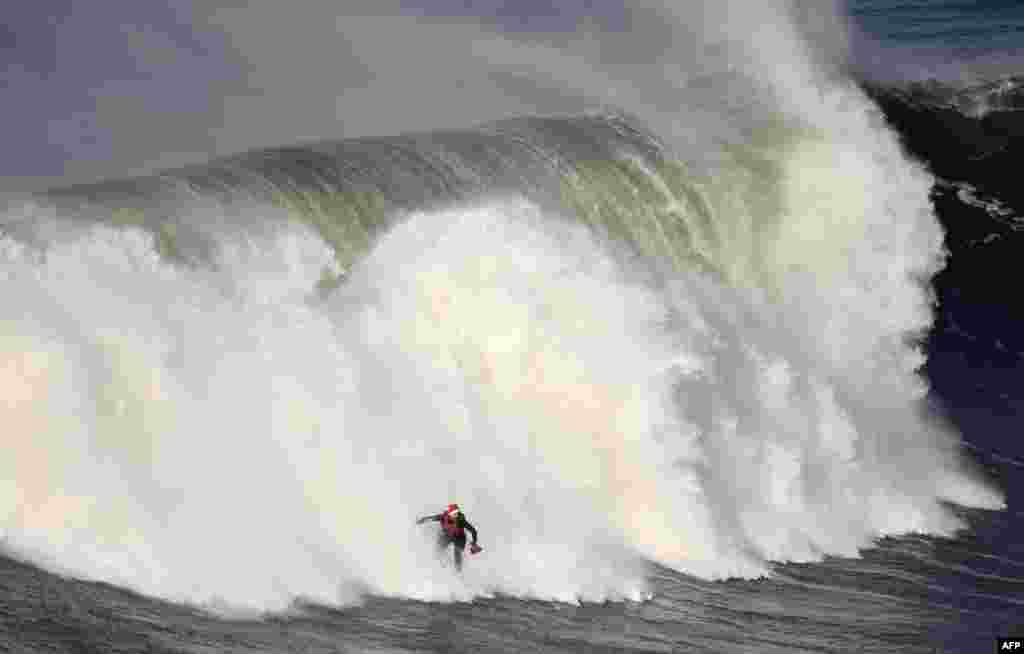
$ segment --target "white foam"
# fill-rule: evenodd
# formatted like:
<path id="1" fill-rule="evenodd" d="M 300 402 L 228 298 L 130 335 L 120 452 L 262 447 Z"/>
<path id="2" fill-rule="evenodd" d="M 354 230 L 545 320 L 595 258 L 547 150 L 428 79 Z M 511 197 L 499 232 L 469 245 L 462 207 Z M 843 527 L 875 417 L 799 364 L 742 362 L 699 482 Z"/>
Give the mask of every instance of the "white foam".
<path id="1" fill-rule="evenodd" d="M 160 261 L 143 231 L 96 227 L 37 252 L 6 239 L 3 246 L 8 289 L 1 343 L 7 461 L 0 525 L 10 547 L 73 572 L 177 599 L 279 609 L 298 596 L 329 602 L 351 601 L 355 591 L 447 601 L 496 592 L 559 600 L 625 598 L 647 593 L 642 558 L 711 577 L 761 574 L 763 558 L 810 560 L 824 552 L 852 554 L 876 535 L 908 530 L 948 532 L 958 526 L 936 499 L 992 506 L 1000 499 L 966 477 L 913 407 L 919 383 L 884 335 L 897 328 L 893 315 L 860 313 L 842 348 L 819 348 L 829 316 L 845 318 L 850 306 L 876 309 L 877 280 L 847 294 L 840 305 L 799 285 L 789 303 L 767 305 L 748 289 L 727 287 L 698 274 L 678 273 L 659 291 L 617 267 L 604 244 L 526 203 L 504 202 L 470 209 L 411 215 L 384 236 L 325 305 L 313 300 L 316 281 L 333 263 L 330 250 L 303 228 L 287 224 L 258 236 L 223 235 L 215 268 L 185 268 Z M 432 553 L 433 529 L 412 522 L 456 499 L 479 528 L 485 549 L 458 579 Z"/>

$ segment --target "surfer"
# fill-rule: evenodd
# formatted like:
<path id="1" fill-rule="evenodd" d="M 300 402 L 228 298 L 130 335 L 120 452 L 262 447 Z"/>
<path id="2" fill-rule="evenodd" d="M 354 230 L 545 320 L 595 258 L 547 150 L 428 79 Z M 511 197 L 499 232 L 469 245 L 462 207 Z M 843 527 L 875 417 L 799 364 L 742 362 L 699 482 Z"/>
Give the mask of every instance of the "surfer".
<path id="1" fill-rule="evenodd" d="M 463 554 L 466 544 L 466 533 L 467 529 L 472 536 L 472 542 L 470 548 L 470 553 L 475 554 L 482 550 L 477 543 L 477 531 L 469 522 L 456 504 L 450 504 L 446 511 L 438 514 L 419 518 L 416 524 L 421 524 L 431 521 L 441 522 L 441 530 L 438 537 L 438 550 L 443 551 L 450 544 L 454 546 L 454 560 L 456 569 L 461 571 Z"/>

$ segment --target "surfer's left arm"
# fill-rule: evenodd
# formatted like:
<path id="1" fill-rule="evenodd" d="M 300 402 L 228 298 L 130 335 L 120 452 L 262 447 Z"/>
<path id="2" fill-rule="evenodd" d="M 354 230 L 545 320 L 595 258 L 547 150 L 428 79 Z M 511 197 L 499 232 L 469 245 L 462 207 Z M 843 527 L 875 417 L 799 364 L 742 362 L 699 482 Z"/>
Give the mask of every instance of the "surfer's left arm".
<path id="1" fill-rule="evenodd" d="M 416 524 L 421 524 L 425 522 L 432 521 L 441 521 L 443 514 L 437 514 L 435 515 L 428 516 L 417 519 Z"/>
<path id="2" fill-rule="evenodd" d="M 463 522 L 462 526 L 465 530 L 469 531 L 472 536 L 472 540 L 473 544 L 477 544 L 477 530 L 467 521 L 463 517 Z"/>

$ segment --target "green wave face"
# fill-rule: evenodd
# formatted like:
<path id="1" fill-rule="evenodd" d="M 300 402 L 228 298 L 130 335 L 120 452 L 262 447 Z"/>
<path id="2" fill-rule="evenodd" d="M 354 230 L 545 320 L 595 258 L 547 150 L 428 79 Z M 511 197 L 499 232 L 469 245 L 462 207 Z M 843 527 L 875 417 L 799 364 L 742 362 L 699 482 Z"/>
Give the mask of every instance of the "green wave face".
<path id="1" fill-rule="evenodd" d="M 203 226 L 189 222 L 189 207 L 219 207 L 223 213 L 239 214 L 247 207 L 268 206 L 312 227 L 334 248 L 340 269 L 349 270 L 372 246 L 379 234 L 411 211 L 474 205 L 494 197 L 518 196 L 536 203 L 552 215 L 580 222 L 629 251 L 680 269 L 709 271 L 734 283 L 763 279 L 784 208 L 786 155 L 809 135 L 778 129 L 769 143 L 725 150 L 715 171 L 702 171 L 676 155 L 631 119 L 613 115 L 508 120 L 473 129 L 385 139 L 365 139 L 252 152 L 151 177 L 52 191 L 45 200 L 114 225 L 142 226 L 153 232 L 160 255 L 180 262 L 204 258 Z"/>

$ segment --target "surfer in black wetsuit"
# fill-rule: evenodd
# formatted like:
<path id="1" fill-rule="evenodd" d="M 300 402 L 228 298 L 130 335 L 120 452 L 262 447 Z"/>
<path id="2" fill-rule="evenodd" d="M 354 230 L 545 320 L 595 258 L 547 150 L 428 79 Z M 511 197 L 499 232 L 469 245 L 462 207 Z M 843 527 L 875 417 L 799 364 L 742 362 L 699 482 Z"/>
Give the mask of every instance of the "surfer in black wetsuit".
<path id="1" fill-rule="evenodd" d="M 422 524 L 429 521 L 436 521 L 441 523 L 441 529 L 437 543 L 439 550 L 443 551 L 450 544 L 454 546 L 454 560 L 456 569 L 461 571 L 464 550 L 466 545 L 466 530 L 472 535 L 472 543 L 470 547 L 470 552 L 475 554 L 482 550 L 477 543 L 477 531 L 466 519 L 457 504 L 451 504 L 445 512 L 435 515 L 419 518 L 416 524 Z"/>

